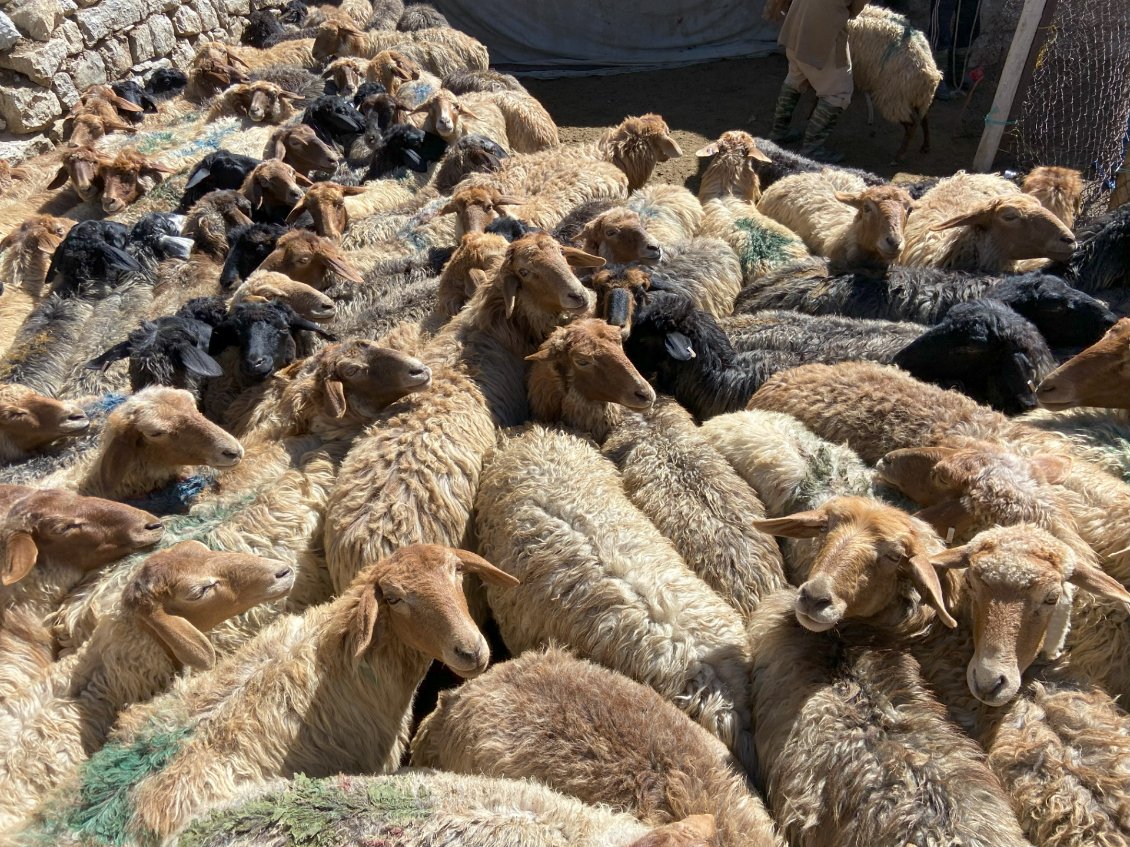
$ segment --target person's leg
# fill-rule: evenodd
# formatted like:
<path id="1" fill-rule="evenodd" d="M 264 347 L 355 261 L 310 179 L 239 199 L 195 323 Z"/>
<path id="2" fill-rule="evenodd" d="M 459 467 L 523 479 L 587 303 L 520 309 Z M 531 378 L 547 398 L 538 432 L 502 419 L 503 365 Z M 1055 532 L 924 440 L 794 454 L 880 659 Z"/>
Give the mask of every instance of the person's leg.
<path id="1" fill-rule="evenodd" d="M 790 58 L 788 73 L 779 92 L 775 107 L 772 127 L 768 139 L 775 142 L 786 142 L 798 140 L 802 135 L 799 130 L 789 131 L 792 118 L 803 92 L 809 84 L 798 64 Z"/>
<path id="2" fill-rule="evenodd" d="M 841 160 L 843 155 L 827 150 L 824 145 L 851 99 L 853 88 L 850 60 L 847 66 L 835 67 L 835 62 L 828 62 L 824 69 L 803 68 L 818 97 L 817 104 L 807 124 L 800 152 L 817 160 L 831 163 Z"/>

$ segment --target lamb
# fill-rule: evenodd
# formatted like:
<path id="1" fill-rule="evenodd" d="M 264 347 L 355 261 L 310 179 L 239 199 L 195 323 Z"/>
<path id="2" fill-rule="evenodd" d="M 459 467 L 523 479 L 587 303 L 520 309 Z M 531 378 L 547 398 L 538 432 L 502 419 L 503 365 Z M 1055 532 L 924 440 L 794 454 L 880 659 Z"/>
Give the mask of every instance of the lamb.
<path id="1" fill-rule="evenodd" d="M 130 132 L 137 131 L 133 126 L 115 117 L 109 118 L 83 111 L 73 116 L 70 120 L 69 143 L 80 146 L 92 145 L 95 141 L 116 130 Z"/>
<path id="2" fill-rule="evenodd" d="M 1130 318 L 1121 318 L 1097 341 L 1044 378 L 1036 392 L 1041 407 L 1053 410 L 1067 409 L 1076 406 L 1091 406 L 1115 409 L 1130 409 L 1130 396 L 1124 376 L 1124 363 L 1130 356 Z"/>
<path id="3" fill-rule="evenodd" d="M 1054 214 L 1067 228 L 1073 228 L 1081 207 L 1084 186 L 1081 173 L 1075 169 L 1050 166 L 1043 166 L 1032 169 L 1025 177 L 1021 185 L 1021 191 L 1037 198 L 1046 209 Z"/>
<path id="4" fill-rule="evenodd" d="M 161 387 L 150 387 L 129 398 L 115 409 L 108 418 L 97 449 L 93 455 L 84 456 L 77 465 L 58 472 L 41 481 L 40 487 L 65 487 L 78 493 L 120 500 L 142 497 L 178 479 L 189 466 L 208 465 L 220 469 L 234 466 L 242 459 L 243 449 L 237 441 L 197 412 L 195 398 L 187 391 Z"/>
<path id="5" fill-rule="evenodd" d="M 439 137 L 407 125 L 399 124 L 390 128 L 373 150 L 370 165 L 365 177 L 366 181 L 394 175 L 399 178 L 400 169 L 405 168 L 418 173 L 424 173 L 431 163 L 440 160 L 447 146 Z"/>
<path id="6" fill-rule="evenodd" d="M 81 146 L 63 151 L 60 167 L 51 182 L 47 184 L 46 189 L 60 188 L 68 182 L 82 201 L 93 201 L 102 191 L 103 165 L 111 160 L 91 147 Z"/>
<path id="7" fill-rule="evenodd" d="M 903 265 L 996 273 L 1018 271 L 1020 260 L 1046 257 L 1056 260 L 1069 260 L 1075 247 L 1075 237 L 1061 221 L 1032 197 L 1022 194 L 1014 184 L 1000 176 L 959 172 L 928 191 L 916 203 L 914 215 L 908 220 L 903 247 L 898 260 Z"/>
<path id="8" fill-rule="evenodd" d="M 905 16 L 881 7 L 865 7 L 860 14 L 847 23 L 847 38 L 852 60 L 853 83 L 866 97 L 870 124 L 873 120 L 872 107 L 876 107 L 883 119 L 903 125 L 904 138 L 894 159 L 899 162 L 905 155 L 919 123 L 923 132 L 922 153 L 930 153 L 930 141 L 927 115 L 942 77 L 924 32 L 913 28 Z"/>
<path id="9" fill-rule="evenodd" d="M 459 71 L 446 75 L 442 81 L 442 87 L 457 95 L 478 91 L 501 91 L 505 90 L 522 91 L 526 90 L 514 76 L 491 69 L 485 70 L 475 70 Z"/>
<path id="10" fill-rule="evenodd" d="M 289 225 L 297 222 L 302 214 L 308 212 L 313 222 L 314 232 L 318 235 L 340 243 L 341 239 L 350 224 L 349 214 L 345 204 L 345 197 L 364 194 L 366 190 L 362 187 L 337 185 L 331 182 L 320 182 L 310 187 L 287 216 L 286 221 Z"/>
<path id="11" fill-rule="evenodd" d="M 25 386 L 17 384 L 1 384 L 0 389 L 0 463 L 6 464 L 19 461 L 35 453 L 48 449 L 59 440 L 73 437 L 86 431 L 91 423 L 85 412 L 78 405 L 45 396 Z"/>
<path id="12" fill-rule="evenodd" d="M 752 765 L 747 705 L 747 650 L 739 615 L 688 569 L 677 552 L 623 493 L 617 469 L 581 437 L 534 425 L 501 446 L 484 468 L 475 504 L 477 535 L 482 551 L 523 582 L 520 587 L 505 594 L 488 587 L 487 597 L 507 647 L 516 654 L 554 640 L 580 655 L 650 686 L 725 743 L 745 766 Z M 565 593 L 571 602 L 563 607 L 556 599 Z M 603 506 L 595 513 L 588 504 L 595 501 Z"/>
<path id="13" fill-rule="evenodd" d="M 709 815 L 698 815 L 653 829 L 627 815 L 585 805 L 534 783 L 406 769 L 392 776 L 364 777 L 331 777 L 317 782 L 299 777 L 268 792 L 242 792 L 234 803 L 193 824 L 181 838 L 181 843 L 195 847 L 250 847 L 248 841 L 235 833 L 254 833 L 250 839 L 289 839 L 291 828 L 275 810 L 300 810 L 304 820 L 316 820 L 319 831 L 331 831 L 352 844 L 393 840 L 405 847 L 425 847 L 447 838 L 467 847 L 554 847 L 565 844 L 583 847 L 706 847 L 713 842 L 714 828 Z"/>
<path id="14" fill-rule="evenodd" d="M 282 127 L 274 132 L 268 141 L 264 153 L 264 157 L 277 158 L 294 168 L 297 173 L 310 177 L 316 172 L 333 172 L 338 166 L 340 157 L 334 147 L 318 137 L 313 127 L 303 123 Z"/>
<path id="15" fill-rule="evenodd" d="M 792 174 L 825 170 L 829 166 L 781 147 L 777 144 L 764 138 L 756 138 L 755 143 L 765 159 L 757 159 L 756 169 L 761 189 L 763 191 L 780 179 Z M 861 178 L 866 184 L 871 186 L 886 184 L 887 180 L 875 174 L 859 169 L 837 166 L 836 170 L 845 171 Z"/>
<path id="16" fill-rule="evenodd" d="M 233 85 L 224 91 L 212 104 L 206 117 L 206 121 L 213 121 L 223 117 L 235 115 L 245 115 L 255 123 L 263 122 L 277 124 L 285 123 L 299 113 L 293 101 L 302 99 L 302 95 L 286 90 L 271 82 L 263 80 L 257 80 L 252 82 Z"/>
<path id="17" fill-rule="evenodd" d="M 176 172 L 178 169 L 150 159 L 137 151 L 125 149 L 120 151 L 112 161 L 102 161 L 99 166 L 99 173 L 102 183 L 102 209 L 108 213 L 116 213 L 137 202 L 143 194 L 151 190 L 165 175 Z"/>
<path id="18" fill-rule="evenodd" d="M 294 773 L 316 777 L 344 772 L 379 773 L 395 770 L 407 745 L 413 694 L 434 658 L 466 678 L 485 671 L 490 649 L 469 615 L 459 575 L 469 572 L 497 586 L 515 586 L 516 581 L 474 553 L 432 545 L 414 545 L 366 568 L 341 598 L 295 617 L 281 618 L 209 674 L 186 679 L 165 696 L 124 714 L 102 758 L 94 756 L 79 775 L 82 782 L 92 781 L 118 750 L 153 741 L 157 733 L 170 740 L 160 761 L 104 788 L 129 795 L 126 814 L 116 823 L 115 838 L 166 839 L 176 835 L 197 816 L 240 790 Z M 66 822 L 82 819 L 75 808 L 47 813 L 49 821 L 81 841 L 83 828 L 71 829 Z M 263 722 L 273 727 L 279 743 L 267 747 L 261 743 Z M 74 806 L 91 810 L 94 797 L 88 790 Z"/>
<path id="19" fill-rule="evenodd" d="M 364 280 L 350 263 L 345 253 L 332 241 L 307 231 L 289 231 L 279 237 L 274 247 L 258 265 L 258 270 L 283 272 L 291 278 L 320 290 L 329 289 L 337 278 L 356 284 L 363 284 Z"/>
<path id="20" fill-rule="evenodd" d="M 596 215 L 583 226 L 572 241 L 577 246 L 589 253 L 600 257 L 611 263 L 641 262 L 647 264 L 653 264 L 662 258 L 663 252 L 660 243 L 645 230 L 638 213 L 621 207 L 613 207 Z M 563 240 L 569 223 L 568 217 L 554 233 L 559 240 Z"/>
<path id="21" fill-rule="evenodd" d="M 757 209 L 797 233 L 814 254 L 828 257 L 835 265 L 886 267 L 897 257 L 903 246 L 903 231 L 913 202 L 907 193 L 894 185 L 867 187 L 862 180 L 849 174 L 829 169 L 819 173 L 798 174 L 778 181 L 762 195 Z"/>
<path id="22" fill-rule="evenodd" d="M 439 358 L 431 389 L 390 406 L 366 436 L 358 440 L 342 464 L 338 484 L 327 507 L 325 537 L 327 564 L 337 590 L 342 590 L 367 561 L 424 538 L 459 543 L 467 532 L 483 457 L 495 439 L 495 424 L 516 425 L 528 418 L 524 361 L 567 316 L 589 312 L 592 296 L 575 277 L 569 265 L 599 266 L 604 260 L 558 244 L 545 233 L 529 235 L 508 245 L 503 261 L 463 310 L 433 341 L 428 353 Z M 404 504 L 403 510 L 381 504 Z"/>
<path id="23" fill-rule="evenodd" d="M 316 98 L 303 112 L 302 122 L 310 126 L 321 140 L 329 144 L 338 144 L 348 151 L 354 139 L 365 131 L 366 125 L 363 117 L 347 97 L 327 95 Z"/>
<path id="24" fill-rule="evenodd" d="M 423 70 L 414 60 L 399 49 L 386 49 L 380 51 L 368 61 L 364 77 L 370 82 L 380 84 L 388 94 L 396 98 L 408 108 L 416 108 L 442 87 L 440 80 L 434 74 Z"/>
<path id="25" fill-rule="evenodd" d="M 456 690 L 441 693 L 439 707 L 424 720 L 412 742 L 412 764 L 460 773 L 532 779 L 589 803 L 605 803 L 629 811 L 645 823 L 662 824 L 692 815 L 713 814 L 720 845 L 781 845 L 761 801 L 749 789 L 725 747 L 648 687 L 553 647 L 543 652 L 532 651 L 492 669 Z M 654 772 L 658 782 L 641 786 L 639 774 Z"/>
<path id="26" fill-rule="evenodd" d="M 332 299 L 316 289 L 278 272 L 260 270 L 255 272 L 232 294 L 231 303 L 232 307 L 241 302 L 278 301 L 288 305 L 301 319 L 321 323 L 333 320 L 336 313 L 336 305 Z"/>
<path id="27" fill-rule="evenodd" d="M 280 160 L 272 159 L 258 164 L 248 175 L 239 189 L 252 206 L 252 218 L 258 222 L 282 223 L 303 196 L 303 188 L 312 185 L 311 181 Z"/>
<path id="28" fill-rule="evenodd" d="M 922 268 L 890 267 L 880 280 L 867 273 L 833 275 L 826 262 L 810 261 L 784 267 L 743 288 L 735 304 L 735 313 L 755 313 L 768 309 L 784 309 L 813 315 L 834 314 L 849 317 L 936 324 L 958 303 L 985 298 L 999 301 L 1032 323 L 1053 349 L 1083 347 L 1095 342 L 1117 319 L 1102 302 L 1072 287 L 1058 277 L 1036 271 L 1021 275 L 992 275 Z"/>
<path id="29" fill-rule="evenodd" d="M 55 665 L 42 685 L 55 693 L 42 698 L 35 692 L 8 707 L 18 720 L 18 730 L 10 738 L 0 770 L 0 784 L 7 788 L 0 815 L 6 829 L 33 811 L 55 787 L 64 783 L 104 742 L 119 711 L 134 703 L 142 703 L 169 686 L 181 666 L 207 670 L 216 663 L 216 654 L 204 631 L 259 604 L 286 595 L 295 579 L 289 566 L 241 553 L 212 552 L 198 542 L 186 541 L 152 555 L 122 591 L 117 613 L 102 620 L 89 643 L 72 659 Z"/>

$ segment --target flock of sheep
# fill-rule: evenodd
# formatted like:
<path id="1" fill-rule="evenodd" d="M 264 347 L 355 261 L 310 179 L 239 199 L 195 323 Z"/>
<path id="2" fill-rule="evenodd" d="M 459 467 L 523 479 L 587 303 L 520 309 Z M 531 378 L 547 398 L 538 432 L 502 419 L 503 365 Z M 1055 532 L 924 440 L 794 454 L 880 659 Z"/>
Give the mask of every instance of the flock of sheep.
<path id="1" fill-rule="evenodd" d="M 1022 179 L 967 173 L 901 186 L 850 168 L 826 168 L 739 130 L 701 148 L 700 192 L 650 181 L 656 164 L 684 154 L 658 114 L 627 118 L 590 144 L 561 145 L 552 117 L 514 78 L 489 69 L 487 51 L 428 6 L 350 0 L 309 9 L 296 0 L 279 13 L 253 13 L 243 46 L 203 43 L 191 68 L 85 91 L 58 150 L 0 171 L 0 841 L 17 845 L 478 845 L 482 847 L 1130 845 L 1130 539 L 1130 423 L 1130 340 L 1130 206 L 1079 221 L 1080 174 L 1041 166 Z M 913 134 L 939 80 L 922 38 L 894 13 L 874 7 L 852 25 L 857 76 L 883 114 Z"/>

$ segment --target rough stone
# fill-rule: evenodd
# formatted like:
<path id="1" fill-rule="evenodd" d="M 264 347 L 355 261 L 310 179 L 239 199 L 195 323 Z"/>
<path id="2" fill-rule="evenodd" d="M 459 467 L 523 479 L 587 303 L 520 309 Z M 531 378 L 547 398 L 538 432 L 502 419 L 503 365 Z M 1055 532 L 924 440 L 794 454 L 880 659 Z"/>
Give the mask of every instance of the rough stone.
<path id="1" fill-rule="evenodd" d="M 72 20 L 65 20 L 60 28 L 60 34 L 66 41 L 68 45 L 68 55 L 74 55 L 86 48 L 82 36 L 81 32 L 76 22 Z"/>
<path id="2" fill-rule="evenodd" d="M 62 106 L 53 92 L 31 83 L 20 83 L 0 89 L 0 116 L 5 120 L 12 131 L 16 133 L 26 133 L 33 132 L 47 126 L 62 113 Z"/>
<path id="3" fill-rule="evenodd" d="M 16 43 L 20 39 L 20 34 L 18 29 L 6 13 L 0 10 L 0 50 L 6 50 Z"/>
<path id="4" fill-rule="evenodd" d="M 68 16 L 74 13 L 79 8 L 75 0 L 60 0 L 60 8 L 64 16 Z"/>
<path id="5" fill-rule="evenodd" d="M 151 36 L 153 55 L 158 56 L 168 55 L 174 48 L 176 41 L 172 23 L 168 18 L 162 15 L 157 15 L 149 19 L 148 26 Z"/>
<path id="6" fill-rule="evenodd" d="M 48 41 L 63 18 L 59 0 L 20 0 L 9 7 L 7 11 L 11 20 L 23 34 L 37 41 Z"/>
<path id="7" fill-rule="evenodd" d="M 186 37 L 195 35 L 201 32 L 204 28 L 201 23 L 200 17 L 194 10 L 187 6 L 182 5 L 176 10 L 172 20 L 174 30 L 178 37 Z"/>
<path id="8" fill-rule="evenodd" d="M 154 54 L 153 41 L 150 29 L 146 22 L 129 31 L 127 39 L 131 55 L 135 64 L 151 59 Z"/>
<path id="9" fill-rule="evenodd" d="M 76 87 L 81 91 L 90 85 L 101 84 L 107 82 L 106 68 L 102 58 L 96 51 L 86 51 L 74 59 L 70 70 Z"/>
<path id="10" fill-rule="evenodd" d="M 251 5 L 250 0 L 221 0 L 225 11 L 230 15 L 249 15 Z"/>
<path id="11" fill-rule="evenodd" d="M 53 79 L 53 89 L 64 107 L 68 109 L 79 99 L 79 93 L 75 86 L 73 79 L 67 73 L 57 73 Z"/>
<path id="12" fill-rule="evenodd" d="M 97 47 L 99 53 L 102 57 L 108 77 L 112 80 L 118 79 L 128 71 L 133 62 L 130 52 L 124 42 L 116 39 L 108 39 Z"/>
<path id="13" fill-rule="evenodd" d="M 53 76 L 67 56 L 68 48 L 66 41 L 61 37 L 42 43 L 24 39 L 11 50 L 0 54 L 0 67 L 16 71 L 42 86 L 49 86 Z"/>
<path id="14" fill-rule="evenodd" d="M 208 0 L 196 0 L 194 7 L 200 19 L 201 24 L 200 31 L 204 31 L 216 29 L 219 25 L 219 21 L 216 11 Z"/>
<path id="15" fill-rule="evenodd" d="M 87 47 L 92 46 L 112 34 L 126 29 L 141 20 L 141 10 L 136 0 L 104 0 L 99 5 L 81 10 L 75 16 Z"/>
<path id="16" fill-rule="evenodd" d="M 13 163 L 17 163 L 29 157 L 49 151 L 54 145 L 44 135 L 38 135 L 27 138 L 10 138 L 0 139 L 0 159 L 5 159 Z"/>
<path id="17" fill-rule="evenodd" d="M 178 41 L 174 47 L 172 53 L 172 58 L 174 65 L 184 68 L 190 64 L 195 55 L 195 50 L 191 44 L 185 41 Z"/>

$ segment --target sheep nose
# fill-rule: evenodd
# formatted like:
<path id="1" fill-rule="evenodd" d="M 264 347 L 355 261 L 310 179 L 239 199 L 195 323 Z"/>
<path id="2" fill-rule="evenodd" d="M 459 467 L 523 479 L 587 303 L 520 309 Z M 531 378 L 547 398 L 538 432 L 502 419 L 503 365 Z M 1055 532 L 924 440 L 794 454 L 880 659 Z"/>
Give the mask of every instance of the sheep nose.
<path id="1" fill-rule="evenodd" d="M 221 454 L 224 458 L 232 460 L 237 460 L 241 459 L 243 455 L 243 450 L 241 446 L 236 448 L 228 448 L 221 451 Z"/>
<path id="2" fill-rule="evenodd" d="M 569 293 L 566 297 L 566 301 L 569 307 L 574 309 L 584 307 L 587 303 L 586 299 L 582 294 L 574 293 Z"/>
<path id="3" fill-rule="evenodd" d="M 1069 235 L 1064 235 L 1060 237 L 1060 241 L 1064 244 L 1074 249 L 1076 245 L 1076 241 L 1074 237 Z"/>
<path id="4" fill-rule="evenodd" d="M 86 414 L 83 411 L 79 410 L 72 413 L 67 416 L 67 420 L 72 421 L 85 421 L 87 418 Z"/>
<path id="5" fill-rule="evenodd" d="M 422 381 L 430 378 L 431 374 L 430 368 L 426 366 L 413 368 L 408 372 L 410 377 Z"/>
<path id="6" fill-rule="evenodd" d="M 472 649 L 460 646 L 454 648 L 453 652 L 456 658 L 466 666 L 478 666 L 480 659 L 480 652 L 478 648 Z"/>
<path id="7" fill-rule="evenodd" d="M 154 532 L 159 530 L 163 531 L 164 528 L 162 523 L 159 521 L 155 521 L 145 524 L 144 527 L 146 530 Z"/>
<path id="8" fill-rule="evenodd" d="M 901 250 L 903 243 L 901 239 L 893 237 L 887 237 L 884 242 L 888 250 L 893 253 L 897 253 Z"/>
<path id="9" fill-rule="evenodd" d="M 635 392 L 635 396 L 642 404 L 649 404 L 655 401 L 654 392 L 648 389 L 640 389 Z"/>
<path id="10" fill-rule="evenodd" d="M 832 606 L 833 600 L 826 592 L 817 591 L 806 585 L 801 587 L 799 594 L 799 599 L 806 610 L 811 613 L 819 613 L 826 610 Z"/>

